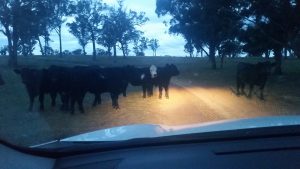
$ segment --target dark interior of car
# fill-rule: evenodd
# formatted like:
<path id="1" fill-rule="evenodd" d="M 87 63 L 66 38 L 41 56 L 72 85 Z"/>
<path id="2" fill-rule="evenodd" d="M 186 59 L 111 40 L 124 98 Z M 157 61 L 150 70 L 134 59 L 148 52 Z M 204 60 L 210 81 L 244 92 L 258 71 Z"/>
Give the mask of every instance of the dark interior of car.
<path id="1" fill-rule="evenodd" d="M 204 169 L 227 168 L 248 169 L 256 168 L 285 169 L 300 168 L 300 126 L 287 126 L 285 127 L 276 127 L 258 128 L 229 131 L 202 133 L 158 138 L 138 139 L 119 142 L 90 143 L 72 142 L 68 143 L 66 142 L 62 143 L 58 141 L 54 143 L 36 148 L 22 148 L 3 142 L 0 146 L 0 160 L 1 168 L 6 169 L 15 169 L 19 168 L 30 169 L 98 169 Z"/>

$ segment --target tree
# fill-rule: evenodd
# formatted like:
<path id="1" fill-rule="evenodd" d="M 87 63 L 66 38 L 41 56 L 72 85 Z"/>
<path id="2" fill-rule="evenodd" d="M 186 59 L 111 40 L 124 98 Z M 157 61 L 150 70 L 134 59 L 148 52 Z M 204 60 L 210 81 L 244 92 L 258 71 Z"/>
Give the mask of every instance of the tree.
<path id="1" fill-rule="evenodd" d="M 61 58 L 63 54 L 62 43 L 62 26 L 66 21 L 67 20 L 66 17 L 70 14 L 69 7 L 70 3 L 69 0 L 54 0 L 54 13 L 52 21 L 53 23 L 53 28 L 57 34 L 59 38 L 59 55 Z"/>
<path id="2" fill-rule="evenodd" d="M 157 52 L 157 50 L 159 47 L 159 40 L 157 39 L 151 39 L 148 44 L 148 45 L 153 52 L 153 56 L 156 56 Z"/>
<path id="3" fill-rule="evenodd" d="M 264 48 L 265 51 L 267 48 L 267 54 L 269 50 L 273 50 L 275 56 L 276 66 L 275 73 L 280 74 L 282 73 L 281 67 L 282 61 L 282 52 L 284 48 L 290 49 L 293 48 L 292 44 L 299 33 L 300 29 L 300 1 L 284 0 L 270 0 L 262 1 L 248 0 L 248 8 L 244 8 L 244 20 L 246 20 L 246 31 L 253 31 L 254 28 L 257 33 L 256 36 L 260 36 L 261 38 L 255 40 L 261 44 L 267 45 Z M 254 35 L 249 34 L 251 38 Z"/>
<path id="4" fill-rule="evenodd" d="M 67 26 L 69 26 L 69 31 L 77 38 L 79 43 L 82 48 L 83 54 L 86 55 L 86 50 L 85 52 L 86 44 L 87 46 L 89 39 L 90 41 L 90 36 L 88 30 L 88 26 L 86 22 L 81 20 L 85 20 L 84 18 L 78 17 L 77 17 L 74 22 L 70 23 L 67 23 Z"/>
<path id="5" fill-rule="evenodd" d="M 8 50 L 7 46 L 4 46 L 0 48 L 0 55 L 4 56 L 5 55 L 6 55 Z"/>
<path id="6" fill-rule="evenodd" d="M 300 60 L 300 32 L 291 43 L 291 49 L 293 50 L 289 52 L 292 53 L 298 57 L 296 58 L 299 58 Z"/>
<path id="7" fill-rule="evenodd" d="M 18 63 L 17 60 L 18 51 L 20 44 L 30 41 L 27 39 L 35 38 L 39 35 L 39 31 L 38 31 L 43 19 L 46 17 L 44 10 L 48 8 L 44 1 L 36 0 L 0 0 L 0 21 L 1 25 L 0 30 L 7 38 L 9 56 L 8 65 L 11 66 L 17 66 Z M 21 38 L 24 40 L 20 43 Z"/>
<path id="8" fill-rule="evenodd" d="M 40 2 L 43 2 L 43 6 L 40 7 L 43 12 L 44 17 L 43 18 L 40 22 L 39 25 L 39 29 L 37 30 L 39 34 L 39 35 L 37 38 L 40 48 L 42 55 L 47 55 L 52 52 L 47 50 L 51 48 L 49 42 L 51 41 L 50 37 L 50 33 L 55 27 L 55 16 L 57 11 L 55 11 L 56 7 L 56 4 L 61 0 L 40 0 Z M 42 44 L 40 37 L 43 39 L 44 44 Z"/>
<path id="9" fill-rule="evenodd" d="M 89 40 L 90 42 L 91 40 L 93 47 L 93 58 L 95 61 L 96 57 L 96 42 L 98 38 L 100 32 L 100 28 L 102 27 L 104 17 L 102 13 L 106 7 L 100 2 L 102 1 L 92 0 L 94 1 L 88 0 L 81 0 L 76 3 L 77 4 L 70 5 L 70 9 L 72 14 L 75 18 L 75 21 L 67 25 L 73 25 L 71 33 L 78 39 L 80 44 L 83 48 L 84 53 L 85 51 L 85 47 Z"/>
<path id="10" fill-rule="evenodd" d="M 19 48 L 18 47 L 19 52 L 18 53 L 24 56 L 32 56 L 33 54 L 33 52 L 35 48 L 36 43 L 37 43 L 36 39 L 29 39 L 28 41 L 24 42 L 23 41 L 21 38 Z"/>
<path id="11" fill-rule="evenodd" d="M 111 18 L 113 18 L 111 14 L 110 16 L 105 17 L 103 26 L 101 30 L 100 35 L 97 40 L 97 43 L 105 47 L 107 47 L 107 52 L 110 57 L 112 54 L 111 49 L 114 48 L 114 56 L 116 56 L 116 47 L 117 39 L 115 21 Z"/>
<path id="12" fill-rule="evenodd" d="M 144 37 L 139 38 L 141 39 L 135 41 L 134 43 L 134 47 L 133 48 L 134 52 L 136 55 L 137 56 L 145 56 L 144 50 L 145 51 L 148 47 L 148 40 L 149 42 L 148 38 Z"/>
<path id="13" fill-rule="evenodd" d="M 195 0 L 189 1 L 185 0 L 171 1 L 161 0 L 157 0 L 156 7 L 156 12 L 158 16 L 170 14 L 172 18 L 169 23 L 170 27 L 169 29 L 170 33 L 181 34 L 193 44 L 198 49 L 205 51 L 202 46 L 207 45 L 209 49 L 209 56 L 213 69 L 216 69 L 216 62 L 215 58 L 216 48 L 224 41 L 228 39 L 228 34 L 232 32 L 232 29 L 236 29 L 236 28 L 241 26 L 240 21 L 240 17 L 237 17 L 238 10 L 240 5 L 237 0 L 233 0 L 229 1 L 225 0 Z"/>
<path id="14" fill-rule="evenodd" d="M 138 13 L 134 11 L 130 10 L 127 13 L 126 9 L 123 9 L 122 1 L 119 1 L 118 17 L 117 16 L 118 24 L 118 28 L 117 30 L 118 34 L 117 39 L 121 46 L 120 47 L 123 52 L 123 56 L 126 56 L 126 50 L 128 50 L 128 47 L 126 48 L 130 42 L 134 41 L 138 39 L 142 33 L 136 29 L 136 26 L 140 26 L 147 22 L 149 20 L 146 16 L 145 18 L 145 12 L 142 12 Z"/>
<path id="15" fill-rule="evenodd" d="M 119 4 L 118 8 L 109 8 L 109 13 L 105 20 L 100 38 L 99 38 L 98 42 L 108 48 L 109 54 L 112 46 L 114 52 L 113 52 L 116 57 L 117 43 L 119 43 L 119 47 L 122 51 L 124 57 L 128 55 L 129 53 L 129 49 L 128 47 L 130 43 L 135 41 L 139 38 L 142 33 L 141 31 L 137 30 L 136 26 L 137 27 L 142 25 L 149 20 L 146 16 L 145 18 L 145 13 L 143 12 L 138 13 L 134 11 L 131 10 L 127 11 L 123 6 L 123 1 L 119 0 L 118 3 Z"/>
<path id="16" fill-rule="evenodd" d="M 233 58 L 240 53 L 241 53 L 241 49 L 240 42 L 236 40 L 231 40 L 229 39 L 221 43 L 219 50 L 220 51 L 218 51 L 221 58 L 221 61 L 220 68 L 223 68 L 224 63 L 224 59 L 227 57 L 225 56 Z"/>
<path id="17" fill-rule="evenodd" d="M 191 40 L 187 40 L 187 41 L 184 47 L 186 53 L 189 53 L 190 57 L 193 57 L 194 53 L 193 55 L 194 51 L 194 47 Z"/>

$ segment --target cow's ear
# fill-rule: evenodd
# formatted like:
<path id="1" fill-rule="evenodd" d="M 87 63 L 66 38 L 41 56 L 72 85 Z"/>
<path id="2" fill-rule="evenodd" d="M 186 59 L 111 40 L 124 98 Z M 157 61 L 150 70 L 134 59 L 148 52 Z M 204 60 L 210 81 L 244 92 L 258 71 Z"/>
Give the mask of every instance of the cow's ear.
<path id="1" fill-rule="evenodd" d="M 14 69 L 14 72 L 17 74 L 21 74 L 21 70 L 19 69 Z"/>

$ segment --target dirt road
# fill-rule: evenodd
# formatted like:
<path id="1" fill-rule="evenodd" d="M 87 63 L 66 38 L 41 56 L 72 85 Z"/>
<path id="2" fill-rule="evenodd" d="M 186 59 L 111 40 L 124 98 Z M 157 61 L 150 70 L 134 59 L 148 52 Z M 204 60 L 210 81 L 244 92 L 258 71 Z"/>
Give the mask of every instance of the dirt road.
<path id="1" fill-rule="evenodd" d="M 170 125 L 178 125 L 207 122 L 219 120 L 245 118 L 272 115 L 279 115 L 284 111 L 273 105 L 269 102 L 262 102 L 257 99 L 250 100 L 245 98 L 237 98 L 229 89 L 215 88 L 206 88 L 199 86 L 194 86 L 174 78 L 170 92 L 170 99 L 158 99 L 158 92 L 156 91 L 154 97 L 142 99 L 140 88 L 130 87 L 127 98 L 120 97 L 119 101 L 122 109 L 117 110 L 111 109 L 111 102 L 108 95 L 103 95 L 103 104 L 93 108 L 91 106 L 93 96 L 89 96 L 85 101 L 85 106 L 87 110 L 87 114 L 81 114 L 77 111 L 74 115 L 64 112 L 60 112 L 57 107 L 54 109 L 47 105 L 47 112 L 22 112 L 7 114 L 1 114 L 0 122 L 0 130 L 1 136 L 9 141 L 23 145 L 32 145 L 41 143 L 82 133 L 115 126 L 146 123 Z M 37 110 L 37 106 L 34 108 Z"/>

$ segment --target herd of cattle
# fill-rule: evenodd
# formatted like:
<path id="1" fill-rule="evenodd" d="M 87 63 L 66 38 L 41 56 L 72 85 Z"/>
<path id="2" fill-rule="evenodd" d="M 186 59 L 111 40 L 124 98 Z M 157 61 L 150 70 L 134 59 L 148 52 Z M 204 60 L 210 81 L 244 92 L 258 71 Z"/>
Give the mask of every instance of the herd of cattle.
<path id="1" fill-rule="evenodd" d="M 39 96 L 40 106 L 40 110 L 44 111 L 44 95 L 48 93 L 51 97 L 52 106 L 56 106 L 56 96 L 60 95 L 62 103 L 61 110 L 69 111 L 74 114 L 75 108 L 75 103 L 77 103 L 80 111 L 84 114 L 83 101 L 87 92 L 94 94 L 95 98 L 93 104 L 95 106 L 101 103 L 101 93 L 110 93 L 113 108 L 119 109 L 118 98 L 122 93 L 125 98 L 128 84 L 135 86 L 141 86 L 143 90 L 143 98 L 150 97 L 153 95 L 153 86 L 159 86 L 159 97 L 161 100 L 163 89 L 165 90 L 165 97 L 169 99 L 169 85 L 171 77 L 179 75 L 179 69 L 173 64 L 168 64 L 163 67 L 157 67 L 153 65 L 149 67 L 139 68 L 132 66 L 116 67 L 104 68 L 97 66 L 77 66 L 73 67 L 51 66 L 47 69 L 37 69 L 29 68 L 15 69 L 14 72 L 20 75 L 28 93 L 30 101 L 29 110 L 31 111 L 33 107 L 34 99 Z M 243 95 L 251 97 L 254 86 L 259 86 L 260 90 L 260 99 L 264 99 L 263 91 L 268 77 L 271 73 L 272 68 L 276 65 L 268 61 L 266 62 L 260 62 L 256 64 L 245 63 L 241 62 L 237 64 L 237 72 L 236 77 L 237 89 L 236 93 L 238 96 Z M 246 84 L 249 84 L 249 93 L 246 94 L 244 89 Z M 0 74 L 0 86 L 5 84 Z"/>
<path id="2" fill-rule="evenodd" d="M 154 85 L 159 87 L 159 98 L 162 98 L 162 91 L 165 90 L 165 95 L 168 99 L 169 95 L 168 90 L 171 77 L 180 74 L 176 66 L 172 64 L 168 64 L 163 67 L 157 67 L 153 65 L 149 67 L 142 68 L 138 68 L 134 66 L 112 67 L 103 68 L 98 66 L 77 66 L 73 67 L 51 66 L 46 69 L 37 69 L 29 68 L 15 69 L 14 71 L 21 76 L 22 81 L 26 87 L 30 101 L 29 110 L 32 111 L 34 100 L 38 96 L 40 103 L 40 110 L 44 111 L 44 95 L 48 93 L 51 97 L 51 102 L 52 106 L 56 106 L 56 97 L 59 93 L 62 103 L 61 109 L 67 111 L 75 112 L 75 103 L 77 103 L 81 113 L 84 113 L 83 102 L 86 93 L 89 92 L 95 95 L 93 106 L 101 103 L 101 93 L 110 93 L 113 108 L 119 109 L 118 98 L 120 94 L 126 95 L 126 90 L 129 83 L 134 86 L 142 86 L 143 90 L 143 97 L 149 96 L 153 96 L 153 87 Z"/>

